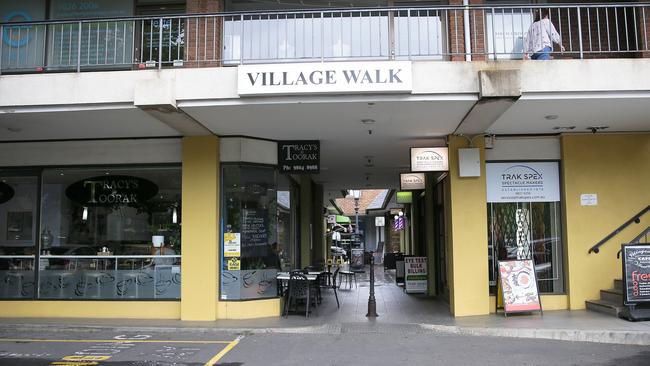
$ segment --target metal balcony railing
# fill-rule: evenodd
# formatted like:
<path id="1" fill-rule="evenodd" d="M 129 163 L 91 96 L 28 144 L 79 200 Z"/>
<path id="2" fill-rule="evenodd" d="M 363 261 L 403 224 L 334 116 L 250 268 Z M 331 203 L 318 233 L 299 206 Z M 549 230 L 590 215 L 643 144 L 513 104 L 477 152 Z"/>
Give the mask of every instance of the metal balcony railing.
<path id="1" fill-rule="evenodd" d="M 555 48 L 554 58 L 644 57 L 648 55 L 648 36 L 650 32 L 650 3 L 605 3 L 578 5 L 533 5 L 446 7 L 398 7 L 361 9 L 226 13 L 199 15 L 54 21 L 0 24 L 0 72 L 79 71 L 115 69 L 179 67 L 202 67 L 257 63 L 350 60 L 375 60 L 522 59 L 524 36 L 538 11 L 545 10 L 560 35 L 565 52 Z"/>

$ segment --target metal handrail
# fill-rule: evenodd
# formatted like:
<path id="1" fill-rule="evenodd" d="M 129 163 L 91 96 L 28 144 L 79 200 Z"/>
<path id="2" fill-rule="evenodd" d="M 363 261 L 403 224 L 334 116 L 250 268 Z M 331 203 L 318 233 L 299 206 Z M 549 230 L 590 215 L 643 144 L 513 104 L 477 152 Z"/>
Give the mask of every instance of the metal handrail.
<path id="1" fill-rule="evenodd" d="M 650 205 L 649 205 L 643 209 L 624 223 L 590 248 L 588 254 L 593 253 L 599 253 L 599 248 L 623 230 L 633 223 L 640 223 L 640 218 L 646 213 L 650 210 Z"/>
<path id="2" fill-rule="evenodd" d="M 648 226 L 648 227 L 628 243 L 629 244 L 640 244 L 640 242 L 641 238 L 646 237 L 646 241 L 644 244 L 648 243 L 647 242 L 647 235 L 650 234 L 650 226 Z M 623 249 L 621 248 L 617 253 L 617 259 L 619 259 Z"/>

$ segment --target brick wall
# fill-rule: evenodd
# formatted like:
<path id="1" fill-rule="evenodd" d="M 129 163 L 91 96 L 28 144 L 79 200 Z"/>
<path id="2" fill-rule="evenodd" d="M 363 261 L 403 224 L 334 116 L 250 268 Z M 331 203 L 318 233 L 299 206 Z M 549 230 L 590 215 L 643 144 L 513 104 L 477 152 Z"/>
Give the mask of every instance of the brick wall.
<path id="1" fill-rule="evenodd" d="M 185 37 L 186 42 L 185 53 L 186 67 L 200 67 L 221 66 L 221 37 L 223 24 L 222 17 L 206 16 L 189 19 L 186 22 Z M 223 5 L 221 0 L 187 0 L 186 7 L 187 14 L 196 14 L 217 13 L 223 10 Z"/>

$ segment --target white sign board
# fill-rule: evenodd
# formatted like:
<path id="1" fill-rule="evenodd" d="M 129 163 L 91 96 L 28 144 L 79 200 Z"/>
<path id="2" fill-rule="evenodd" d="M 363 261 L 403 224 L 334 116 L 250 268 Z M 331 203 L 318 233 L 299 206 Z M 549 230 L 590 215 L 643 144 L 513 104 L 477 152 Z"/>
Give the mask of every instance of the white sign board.
<path id="1" fill-rule="evenodd" d="M 580 198 L 581 206 L 596 206 L 598 205 L 598 201 L 597 194 L 581 194 Z"/>
<path id="2" fill-rule="evenodd" d="M 427 289 L 427 257 L 405 257 L 405 291 L 408 293 L 426 293 Z"/>
<path id="3" fill-rule="evenodd" d="M 411 61 L 374 61 L 372 62 L 343 62 L 321 63 L 288 63 L 238 66 L 238 92 L 239 96 L 256 95 L 271 95 L 308 94 L 357 93 L 412 92 L 412 76 Z"/>
<path id="4" fill-rule="evenodd" d="M 224 257 L 241 257 L 241 237 L 240 233 L 224 233 Z"/>
<path id="5" fill-rule="evenodd" d="M 448 147 L 427 147 L 423 148 L 410 148 L 411 166 L 411 171 L 414 172 L 441 171 L 448 171 Z"/>
<path id="6" fill-rule="evenodd" d="M 400 191 L 415 190 L 425 190 L 425 173 L 400 173 Z"/>
<path id="7" fill-rule="evenodd" d="M 382 216 L 379 216 L 375 217 L 375 226 L 378 227 L 384 227 L 385 225 L 385 218 Z"/>
<path id="8" fill-rule="evenodd" d="M 336 224 L 336 215 L 328 215 L 327 218 L 327 223 L 330 224 Z"/>
<path id="9" fill-rule="evenodd" d="M 557 162 L 515 162 L 511 163 L 486 163 L 487 194 L 487 202 L 493 203 L 504 202 L 555 202 L 560 201 L 559 176 L 559 168 Z"/>

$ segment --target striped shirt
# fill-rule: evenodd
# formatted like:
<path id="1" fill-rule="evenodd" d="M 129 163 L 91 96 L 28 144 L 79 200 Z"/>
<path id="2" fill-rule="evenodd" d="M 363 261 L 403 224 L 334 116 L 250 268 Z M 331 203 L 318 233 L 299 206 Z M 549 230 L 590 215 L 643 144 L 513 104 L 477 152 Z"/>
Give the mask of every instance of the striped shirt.
<path id="1" fill-rule="evenodd" d="M 551 22 L 547 17 L 542 20 L 532 23 L 528 31 L 524 37 L 523 44 L 523 51 L 528 54 L 532 53 L 536 53 L 542 50 L 546 47 L 552 47 L 553 42 L 560 44 L 561 40 L 560 36 Z"/>

